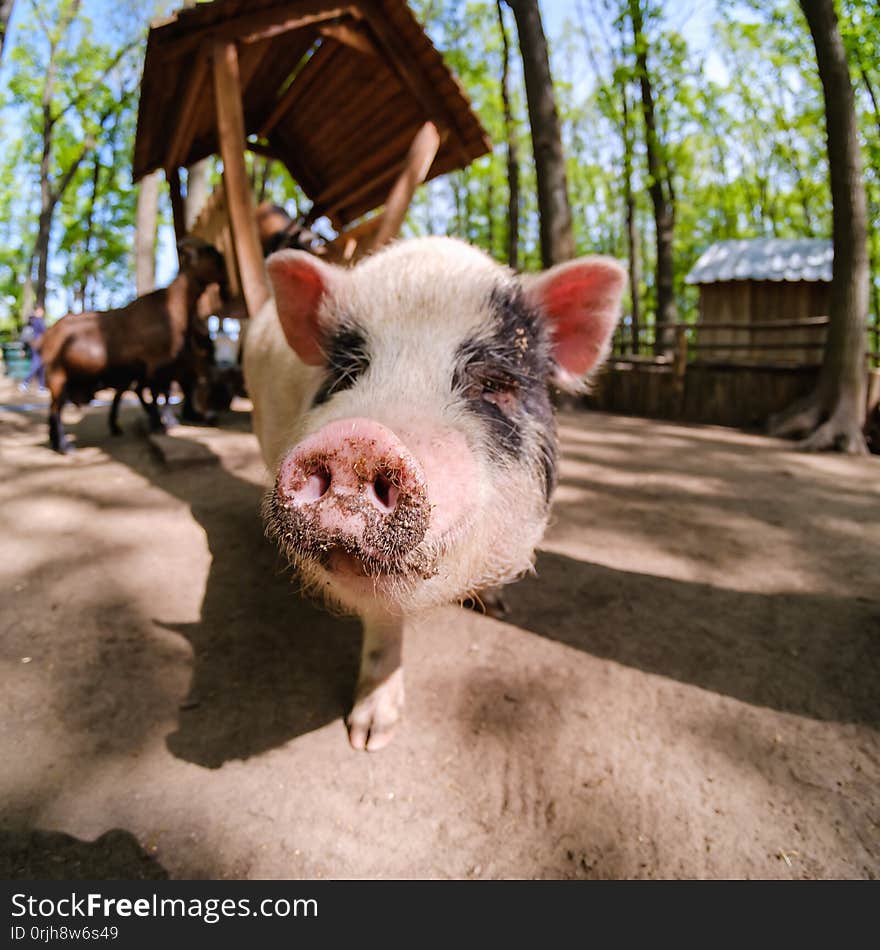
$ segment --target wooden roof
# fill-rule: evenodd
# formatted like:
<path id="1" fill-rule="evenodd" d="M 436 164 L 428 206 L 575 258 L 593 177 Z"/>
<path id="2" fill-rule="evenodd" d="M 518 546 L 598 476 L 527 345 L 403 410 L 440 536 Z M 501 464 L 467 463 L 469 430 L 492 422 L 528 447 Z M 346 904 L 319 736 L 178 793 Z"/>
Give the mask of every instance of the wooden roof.
<path id="1" fill-rule="evenodd" d="M 248 147 L 281 160 L 321 214 L 327 214 L 338 228 L 382 204 L 417 131 L 426 120 L 435 121 L 444 138 L 427 178 L 465 166 L 490 149 L 489 140 L 461 88 L 403 0 L 362 0 L 337 5 L 331 0 L 217 0 L 181 10 L 150 29 L 143 73 L 133 168 L 134 181 L 156 169 L 186 166 L 219 151 L 210 56 L 214 41 L 234 40 L 238 43 L 243 105 Z"/>

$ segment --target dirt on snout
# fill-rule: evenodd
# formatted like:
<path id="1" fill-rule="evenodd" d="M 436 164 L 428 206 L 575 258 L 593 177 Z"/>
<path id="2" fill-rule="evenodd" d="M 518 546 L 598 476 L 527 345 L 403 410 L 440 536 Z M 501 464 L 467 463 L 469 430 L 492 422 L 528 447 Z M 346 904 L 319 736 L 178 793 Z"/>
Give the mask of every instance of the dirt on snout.
<path id="1" fill-rule="evenodd" d="M 106 432 L 106 407 L 65 413 L 78 453 L 66 459 L 48 450 L 44 409 L 7 408 L 20 399 L 4 381 L 0 392 L 0 542 L 0 877 L 417 878 L 873 878 L 880 872 L 880 617 L 876 571 L 880 549 L 880 460 L 797 454 L 781 443 L 720 428 L 686 427 L 622 417 L 568 413 L 561 420 L 563 458 L 553 523 L 536 561 L 536 575 L 508 589 L 504 622 L 454 607 L 439 610 L 410 631 L 405 645 L 408 709 L 392 746 L 373 755 L 350 750 L 342 719 L 354 690 L 359 646 L 358 626 L 300 601 L 258 515 L 265 479 L 244 404 L 225 416 L 220 429 L 180 428 L 172 437 L 192 446 L 199 464 L 168 468 L 150 450 L 135 401 L 124 403 L 125 436 L 113 439 Z"/>
<path id="2" fill-rule="evenodd" d="M 382 460 L 379 466 L 368 460 L 366 451 L 355 462 L 353 468 L 359 482 L 357 489 L 340 493 L 329 490 L 329 473 L 336 463 L 331 453 L 323 452 L 311 458 L 299 476 L 289 483 L 281 472 L 272 489 L 264 496 L 262 510 L 267 536 L 276 543 L 293 565 L 311 561 L 327 567 L 332 557 L 342 553 L 355 560 L 365 575 L 376 577 L 386 574 L 406 574 L 427 579 L 435 573 L 428 551 L 417 547 L 424 539 L 429 526 L 430 508 L 426 490 L 420 479 L 407 475 L 403 461 Z M 380 476 L 398 492 L 394 505 L 389 511 L 380 511 L 367 496 L 367 485 Z M 307 503 L 296 502 L 295 497 L 309 478 L 317 474 L 326 477 L 327 486 L 319 497 Z M 322 510 L 334 508 L 352 523 L 352 530 L 329 529 L 322 524 Z"/>

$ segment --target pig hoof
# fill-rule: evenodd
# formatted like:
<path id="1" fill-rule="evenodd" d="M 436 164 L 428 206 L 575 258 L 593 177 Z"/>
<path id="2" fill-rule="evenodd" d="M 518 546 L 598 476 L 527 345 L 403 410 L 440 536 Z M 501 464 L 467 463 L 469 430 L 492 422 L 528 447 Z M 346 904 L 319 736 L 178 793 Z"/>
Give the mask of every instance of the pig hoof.
<path id="1" fill-rule="evenodd" d="M 396 670 L 388 679 L 378 684 L 368 682 L 359 684 L 353 709 L 347 718 L 350 745 L 356 750 L 377 751 L 388 745 L 402 716 L 404 701 L 404 694 L 402 670 Z"/>

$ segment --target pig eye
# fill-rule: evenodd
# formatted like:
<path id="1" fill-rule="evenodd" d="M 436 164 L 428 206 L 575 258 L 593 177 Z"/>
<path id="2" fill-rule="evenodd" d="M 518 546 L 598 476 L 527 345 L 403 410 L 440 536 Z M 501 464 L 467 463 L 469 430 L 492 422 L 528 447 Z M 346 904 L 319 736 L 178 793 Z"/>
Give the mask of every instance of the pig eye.
<path id="1" fill-rule="evenodd" d="M 512 377 L 499 374 L 500 375 L 484 376 L 478 383 L 480 399 L 495 406 L 503 413 L 507 415 L 515 411 L 519 402 L 519 389 L 517 381 Z"/>

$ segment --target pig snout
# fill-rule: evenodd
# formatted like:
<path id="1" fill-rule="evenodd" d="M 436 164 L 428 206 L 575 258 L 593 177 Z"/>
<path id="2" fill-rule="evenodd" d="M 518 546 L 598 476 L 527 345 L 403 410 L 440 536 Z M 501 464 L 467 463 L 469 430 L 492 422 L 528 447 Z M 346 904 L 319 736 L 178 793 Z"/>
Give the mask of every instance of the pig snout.
<path id="1" fill-rule="evenodd" d="M 281 462 L 274 493 L 274 508 L 281 522 L 281 534 L 296 555 L 318 558 L 329 569 L 345 573 L 403 572 L 406 558 L 424 540 L 430 520 L 430 508 L 422 467 L 391 430 L 369 419 L 348 419 L 330 423 L 295 446 Z"/>

